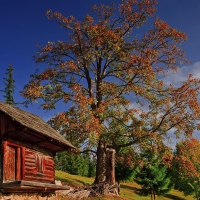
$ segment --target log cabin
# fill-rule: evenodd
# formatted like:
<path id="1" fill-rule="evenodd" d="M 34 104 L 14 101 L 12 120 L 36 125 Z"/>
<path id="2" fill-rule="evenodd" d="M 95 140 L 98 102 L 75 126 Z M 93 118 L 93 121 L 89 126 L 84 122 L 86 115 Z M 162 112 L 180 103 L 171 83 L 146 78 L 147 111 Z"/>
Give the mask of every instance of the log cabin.
<path id="1" fill-rule="evenodd" d="M 55 163 L 54 158 L 57 152 L 74 150 L 76 148 L 62 136 L 41 119 L 39 116 L 32 114 L 20 109 L 4 103 L 0 101 L 0 139 L 1 143 L 0 154 L 0 188 L 2 192 L 37 192 L 48 193 L 55 192 L 55 190 L 67 189 L 71 188 L 69 186 L 59 185 L 55 185 Z"/>

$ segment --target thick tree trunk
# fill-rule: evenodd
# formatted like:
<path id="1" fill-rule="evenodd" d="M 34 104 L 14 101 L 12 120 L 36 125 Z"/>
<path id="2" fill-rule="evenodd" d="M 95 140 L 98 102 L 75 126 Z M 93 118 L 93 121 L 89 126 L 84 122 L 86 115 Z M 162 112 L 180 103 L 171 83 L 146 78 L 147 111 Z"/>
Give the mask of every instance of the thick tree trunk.
<path id="1" fill-rule="evenodd" d="M 106 179 L 106 150 L 104 145 L 100 139 L 98 144 L 97 151 L 97 158 L 96 171 L 96 175 L 94 183 L 96 184 L 99 183 L 104 182 Z"/>
<path id="2" fill-rule="evenodd" d="M 153 191 L 151 189 L 151 200 L 153 200 Z"/>
<path id="3" fill-rule="evenodd" d="M 156 195 L 154 190 L 153 196 L 154 194 L 154 200 L 156 200 Z"/>
<path id="4" fill-rule="evenodd" d="M 107 147 L 106 152 L 106 182 L 110 185 L 114 185 L 115 183 L 115 153 L 116 153 L 114 149 L 108 149 Z"/>
<path id="5" fill-rule="evenodd" d="M 117 182 L 118 184 L 118 193 L 120 196 L 120 182 L 119 178 Z"/>

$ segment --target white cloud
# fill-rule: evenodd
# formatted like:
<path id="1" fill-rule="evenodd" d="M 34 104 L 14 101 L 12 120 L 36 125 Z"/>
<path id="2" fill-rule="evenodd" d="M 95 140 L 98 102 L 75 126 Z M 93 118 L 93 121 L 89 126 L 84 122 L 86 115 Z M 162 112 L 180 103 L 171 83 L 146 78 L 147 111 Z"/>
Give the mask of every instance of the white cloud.
<path id="1" fill-rule="evenodd" d="M 176 86 L 180 86 L 181 83 L 187 79 L 189 74 L 193 74 L 193 77 L 196 78 L 200 78 L 200 61 L 198 62 L 194 62 L 196 63 L 187 66 L 183 66 L 179 68 L 177 73 L 171 74 L 163 78 L 164 81 L 166 85 L 172 84 Z"/>

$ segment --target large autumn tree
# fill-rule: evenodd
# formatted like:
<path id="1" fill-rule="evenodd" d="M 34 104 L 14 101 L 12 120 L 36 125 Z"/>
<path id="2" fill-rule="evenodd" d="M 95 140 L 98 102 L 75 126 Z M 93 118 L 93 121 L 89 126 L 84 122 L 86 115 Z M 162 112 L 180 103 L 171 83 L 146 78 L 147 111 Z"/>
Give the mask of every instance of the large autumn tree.
<path id="1" fill-rule="evenodd" d="M 43 100 L 42 105 L 44 109 L 55 109 L 58 102 L 63 102 L 63 111 L 65 106 L 66 110 L 56 115 L 50 122 L 52 126 L 66 136 L 74 138 L 75 143 L 80 142 L 89 150 L 96 151 L 97 156 L 96 183 L 105 181 L 105 159 L 107 147 L 118 149 L 131 145 L 145 145 L 145 141 L 150 140 L 156 142 L 168 137 L 169 130 L 173 129 L 175 134 L 191 134 L 196 128 L 195 120 L 199 119 L 198 88 L 199 80 L 194 79 L 191 74 L 181 87 L 176 88 L 172 85 L 166 86 L 162 78 L 168 74 L 175 72 L 181 63 L 185 61 L 184 52 L 178 45 L 187 39 L 186 34 L 169 26 L 166 22 L 156 18 L 150 29 L 142 35 L 136 36 L 140 27 L 146 23 L 149 17 L 153 16 L 156 10 L 157 0 L 122 0 L 121 4 L 108 6 L 104 5 L 93 6 L 91 14 L 87 14 L 81 22 L 73 16 L 64 16 L 60 13 L 48 10 L 46 14 L 49 19 L 53 19 L 69 33 L 65 41 L 49 42 L 43 47 L 39 46 L 35 59 L 37 63 L 47 63 L 47 68 L 42 71 L 38 70 L 31 76 L 31 80 L 24 88 L 22 94 L 27 99 L 27 103 L 33 102 L 39 99 Z"/>

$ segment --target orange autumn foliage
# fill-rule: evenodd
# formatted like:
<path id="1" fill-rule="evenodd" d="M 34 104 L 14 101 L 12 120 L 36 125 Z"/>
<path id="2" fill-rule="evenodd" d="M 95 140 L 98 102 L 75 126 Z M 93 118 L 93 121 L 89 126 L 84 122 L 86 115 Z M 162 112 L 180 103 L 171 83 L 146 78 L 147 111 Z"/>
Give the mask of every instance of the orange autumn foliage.
<path id="1" fill-rule="evenodd" d="M 177 171 L 178 171 L 180 175 L 188 177 L 195 177 L 200 178 L 200 173 L 199 175 L 200 169 L 200 142 L 198 139 L 194 138 L 191 138 L 184 140 L 177 144 L 176 150 L 175 161 L 176 162 L 178 163 L 178 167 Z"/>

